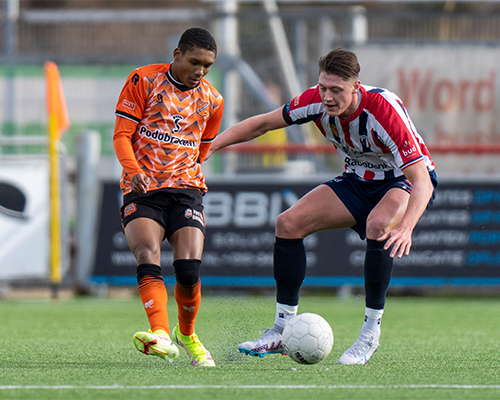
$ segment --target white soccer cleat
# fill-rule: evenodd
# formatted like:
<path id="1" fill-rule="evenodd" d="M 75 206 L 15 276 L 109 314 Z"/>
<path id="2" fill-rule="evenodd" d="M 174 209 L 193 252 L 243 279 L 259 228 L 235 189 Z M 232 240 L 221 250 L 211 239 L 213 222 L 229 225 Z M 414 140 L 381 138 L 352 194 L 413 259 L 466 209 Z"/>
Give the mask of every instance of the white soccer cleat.
<path id="1" fill-rule="evenodd" d="M 238 345 L 238 350 L 242 353 L 249 355 L 255 356 L 262 357 L 269 354 L 283 354 L 284 350 L 282 340 L 282 335 L 272 328 L 270 329 L 266 329 L 264 333 L 260 338 L 254 341 L 250 341 L 244 342 Z"/>
<path id="2" fill-rule="evenodd" d="M 379 347 L 379 336 L 373 332 L 368 331 L 366 332 L 362 332 L 361 334 L 354 344 L 347 350 L 346 350 L 338 360 L 339 364 L 366 364 L 370 358 L 375 352 Z"/>

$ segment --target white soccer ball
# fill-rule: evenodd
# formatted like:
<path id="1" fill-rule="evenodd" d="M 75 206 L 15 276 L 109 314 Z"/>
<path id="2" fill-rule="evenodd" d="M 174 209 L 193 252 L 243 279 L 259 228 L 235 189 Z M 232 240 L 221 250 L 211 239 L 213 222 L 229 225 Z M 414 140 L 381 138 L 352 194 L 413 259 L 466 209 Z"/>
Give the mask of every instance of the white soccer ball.
<path id="1" fill-rule="evenodd" d="M 333 332 L 330 326 L 326 320 L 318 314 L 310 313 L 302 313 L 288 320 L 283 331 L 282 340 L 285 351 L 295 362 L 302 364 L 313 364 L 323 360 L 328 356 L 333 346 L 334 340 Z"/>

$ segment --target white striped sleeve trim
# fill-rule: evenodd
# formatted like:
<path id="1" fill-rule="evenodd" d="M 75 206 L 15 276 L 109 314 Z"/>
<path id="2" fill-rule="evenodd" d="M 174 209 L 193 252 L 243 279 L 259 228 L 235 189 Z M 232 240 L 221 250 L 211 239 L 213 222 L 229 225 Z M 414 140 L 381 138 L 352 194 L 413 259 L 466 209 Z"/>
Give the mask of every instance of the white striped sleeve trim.
<path id="1" fill-rule="evenodd" d="M 131 115 L 127 113 L 121 112 L 123 111 L 116 110 L 115 113 L 116 116 L 122 117 L 137 123 L 140 123 L 141 120 L 138 118 Z"/>

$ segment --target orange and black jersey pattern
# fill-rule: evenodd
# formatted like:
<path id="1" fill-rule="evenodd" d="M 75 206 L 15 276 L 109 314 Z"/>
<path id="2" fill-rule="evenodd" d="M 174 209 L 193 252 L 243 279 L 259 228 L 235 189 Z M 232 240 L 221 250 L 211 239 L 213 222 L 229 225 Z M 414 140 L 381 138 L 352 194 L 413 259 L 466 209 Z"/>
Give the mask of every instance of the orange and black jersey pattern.
<path id="1" fill-rule="evenodd" d="M 144 172 L 150 179 L 149 190 L 164 188 L 196 188 L 202 191 L 208 190 L 200 167 L 211 144 L 219 130 L 223 112 L 223 99 L 219 92 L 204 78 L 196 88 L 189 88 L 174 80 L 169 73 L 170 64 L 158 64 L 138 68 L 130 74 L 120 94 L 115 113 L 117 117 L 113 141 L 116 154 L 123 167 L 122 178 L 120 184 L 123 194 L 130 193 L 130 181 L 137 172 Z"/>

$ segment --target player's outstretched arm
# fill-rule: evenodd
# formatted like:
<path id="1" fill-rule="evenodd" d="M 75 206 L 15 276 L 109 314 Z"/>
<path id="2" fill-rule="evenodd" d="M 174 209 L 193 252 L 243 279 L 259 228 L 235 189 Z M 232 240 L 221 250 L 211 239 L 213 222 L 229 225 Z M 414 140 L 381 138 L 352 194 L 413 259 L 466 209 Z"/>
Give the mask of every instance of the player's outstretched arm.
<path id="1" fill-rule="evenodd" d="M 212 143 L 206 158 L 204 159 L 208 159 L 212 153 L 225 147 L 238 143 L 249 141 L 257 137 L 262 135 L 271 130 L 282 128 L 288 126 L 283 117 L 282 112 L 282 107 L 268 113 L 258 115 L 248 118 L 220 133 Z"/>
<path id="2" fill-rule="evenodd" d="M 377 239 L 380 241 L 387 240 L 384 249 L 388 249 L 393 245 L 390 256 L 400 258 L 404 255 L 409 255 L 411 244 L 411 236 L 414 228 L 425 210 L 434 190 L 428 171 L 423 160 L 416 163 L 405 168 L 403 172 L 413 186 L 407 208 L 399 225 L 393 230 L 386 233 Z"/>

